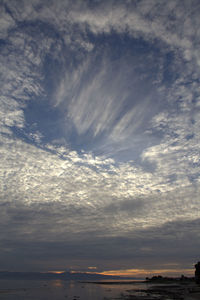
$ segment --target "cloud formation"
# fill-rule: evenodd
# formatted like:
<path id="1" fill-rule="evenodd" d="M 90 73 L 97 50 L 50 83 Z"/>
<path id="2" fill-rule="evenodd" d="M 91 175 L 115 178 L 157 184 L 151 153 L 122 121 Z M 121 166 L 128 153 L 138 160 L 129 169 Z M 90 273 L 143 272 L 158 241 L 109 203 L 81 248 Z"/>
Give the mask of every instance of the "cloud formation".
<path id="1" fill-rule="evenodd" d="M 165 5 L 160 1 L 102 1 L 47 1 L 11 1 L 1 2 L 1 74 L 0 131 L 1 163 L 0 175 L 1 187 L 1 232 L 3 268 L 18 268 L 26 249 L 32 249 L 22 268 L 27 268 L 60 269 L 62 265 L 69 266 L 70 262 L 84 269 L 90 265 L 98 266 L 98 271 L 129 268 L 131 259 L 135 267 L 141 268 L 141 258 L 147 269 L 153 269 L 158 254 L 162 253 L 158 262 L 162 267 L 164 260 L 170 263 L 179 262 L 185 269 L 197 259 L 199 211 L 200 154 L 199 114 L 200 108 L 199 71 L 199 1 L 168 1 Z M 173 244 L 178 239 L 176 248 L 165 245 Z M 178 253 L 184 248 L 181 257 Z M 188 246 L 189 232 L 191 240 Z"/>

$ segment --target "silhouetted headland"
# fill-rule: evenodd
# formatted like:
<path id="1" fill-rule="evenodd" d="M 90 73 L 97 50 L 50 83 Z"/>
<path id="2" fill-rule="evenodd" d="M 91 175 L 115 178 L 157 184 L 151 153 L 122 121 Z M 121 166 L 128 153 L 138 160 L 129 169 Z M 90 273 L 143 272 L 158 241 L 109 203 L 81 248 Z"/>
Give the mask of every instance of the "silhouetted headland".
<path id="1" fill-rule="evenodd" d="M 195 280 L 197 284 L 200 284 L 200 261 L 196 264 L 195 265 Z"/>
<path id="2" fill-rule="evenodd" d="M 195 280 L 195 278 L 193 277 L 189 277 L 182 275 L 180 276 L 182 277 L 164 277 L 160 275 L 156 276 L 154 276 L 150 278 L 148 277 L 146 277 L 146 282 L 153 283 L 163 283 L 180 282 L 194 282 Z"/>

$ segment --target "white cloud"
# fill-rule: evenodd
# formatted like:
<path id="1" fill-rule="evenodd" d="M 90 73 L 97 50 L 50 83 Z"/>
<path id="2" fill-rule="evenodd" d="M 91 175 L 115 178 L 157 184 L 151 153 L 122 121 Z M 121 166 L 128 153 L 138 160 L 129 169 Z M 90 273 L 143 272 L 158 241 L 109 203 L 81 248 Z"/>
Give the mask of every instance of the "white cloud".
<path id="1" fill-rule="evenodd" d="M 111 1 L 98 3 L 91 9 L 88 8 L 87 2 L 77 1 L 76 3 L 72 1 L 60 1 L 48 3 L 48 6 L 38 1 L 33 3 L 22 2 L 21 5 L 16 5 L 15 1 L 11 1 L 7 4 L 15 19 L 22 21 L 40 19 L 57 27 L 60 32 L 65 36 L 67 42 L 72 32 L 77 43 L 86 50 L 91 51 L 92 45 L 82 37 L 73 31 L 73 25 L 76 23 L 85 35 L 87 25 L 92 32 L 96 34 L 104 32 L 109 34 L 113 29 L 120 33 L 126 32 L 134 36 L 143 36 L 144 39 L 151 40 L 156 38 L 164 42 L 171 47 L 177 48 L 182 52 L 184 57 L 188 60 L 194 59 L 197 64 L 199 61 L 199 5 L 198 1 L 186 2 L 182 6 L 182 1 L 168 1 L 168 4 L 158 1 L 142 1 L 133 4 L 125 1 L 121 4 Z M 13 25 L 13 20 L 10 15 L 6 14 L 3 19 L 6 24 L 6 28 Z"/>
<path id="2" fill-rule="evenodd" d="M 133 7 L 126 4 L 127 3 L 117 5 L 110 2 L 97 6 L 96 10 L 82 9 L 81 12 L 78 8 L 71 10 L 70 15 L 71 21 L 83 25 L 81 26 L 88 25 L 91 31 L 92 31 L 96 34 L 103 32 L 108 33 L 113 29 L 120 33 L 125 32 L 135 36 L 142 35 L 145 39 L 150 40 L 156 38 L 160 39 L 170 46 L 179 48 L 188 59 L 191 57 L 195 58 L 196 54 L 197 45 L 199 42 L 199 35 L 197 35 L 199 24 L 198 11 L 199 7 L 197 2 L 187 3 L 184 11 L 181 1 L 168 1 L 167 5 L 162 2 L 148 1 L 141 1 Z"/>
<path id="3" fill-rule="evenodd" d="M 0 23 L 1 27 L 0 36 L 1 39 L 5 38 L 7 35 L 8 30 L 9 30 L 13 27 L 15 26 L 15 22 L 11 16 L 7 13 L 6 14 L 6 10 L 2 2 L 0 5 L 1 9 L 0 10 L 0 21 L 1 19 Z"/>
<path id="4" fill-rule="evenodd" d="M 123 232 L 128 232 L 138 228 L 146 228 L 163 224 L 168 221 L 183 220 L 192 220 L 199 217 L 199 204 L 198 195 L 199 189 L 188 182 L 184 173 L 173 169 L 174 159 L 178 159 L 178 164 L 182 164 L 179 157 L 171 158 L 168 153 L 167 159 L 157 155 L 156 159 L 160 164 L 154 174 L 146 172 L 132 163 L 122 163 L 117 166 L 114 160 L 97 157 L 87 153 L 79 155 L 62 147 L 51 147 L 56 153 L 46 151 L 27 144 L 17 139 L 13 140 L 2 136 L 1 141 L 5 144 L 1 149 L 1 159 L 3 167 L 1 171 L 1 195 L 2 201 L 15 202 L 17 206 L 21 203 L 28 207 L 35 204 L 57 204 L 72 213 L 67 218 L 67 224 L 69 232 L 96 231 L 100 230 L 106 235 L 117 235 Z M 173 172 L 177 172 L 177 178 L 172 182 L 166 179 Z M 116 205 L 122 208 L 112 214 L 112 205 Z M 104 209 L 111 204 L 110 212 Z M 58 157 L 64 153 L 65 159 Z M 139 209 L 138 213 L 134 214 L 135 209 Z M 167 170 L 167 164 L 171 165 Z M 59 222 L 65 222 L 63 218 Z M 151 154 L 147 153 L 148 159 Z M 141 207 L 136 203 L 141 203 Z M 84 214 L 79 214 L 80 210 Z"/>

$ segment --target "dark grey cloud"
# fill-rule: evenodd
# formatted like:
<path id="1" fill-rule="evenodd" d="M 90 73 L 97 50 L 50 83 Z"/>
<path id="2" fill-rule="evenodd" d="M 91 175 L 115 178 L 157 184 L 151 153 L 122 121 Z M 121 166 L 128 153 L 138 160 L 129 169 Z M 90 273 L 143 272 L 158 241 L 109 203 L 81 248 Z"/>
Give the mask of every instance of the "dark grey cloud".
<path id="1" fill-rule="evenodd" d="M 183 268 L 188 268 L 191 262 L 195 262 L 198 258 L 199 240 L 199 219 L 191 221 L 182 221 L 168 222 L 160 226 L 134 230 L 133 228 L 122 235 L 117 235 L 110 232 L 106 235 L 104 230 L 96 232 L 89 230 L 84 230 L 84 235 L 81 231 L 72 233 L 67 228 L 69 225 L 67 221 L 66 211 L 60 209 L 60 213 L 58 212 L 60 207 L 57 204 L 57 212 L 54 207 L 46 205 L 42 208 L 33 206 L 28 208 L 24 206 L 16 208 L 6 205 L 7 209 L 7 227 L 1 226 L 1 266 L 5 268 L 12 265 L 12 269 L 28 269 L 37 270 L 41 265 L 43 269 L 50 270 L 54 268 L 66 269 L 80 262 L 80 269 L 95 263 L 100 271 L 112 269 L 125 268 L 140 268 L 142 267 L 147 269 L 164 267 L 165 263 L 176 263 L 182 265 Z"/>
<path id="2" fill-rule="evenodd" d="M 110 215 L 115 214 L 120 212 L 129 214 L 134 217 L 140 214 L 144 214 L 144 210 L 146 205 L 147 207 L 147 203 L 142 199 L 126 199 L 128 200 L 118 201 L 112 202 L 112 203 L 106 206 L 105 205 L 104 211 L 105 209 L 105 213 L 110 213 Z"/>

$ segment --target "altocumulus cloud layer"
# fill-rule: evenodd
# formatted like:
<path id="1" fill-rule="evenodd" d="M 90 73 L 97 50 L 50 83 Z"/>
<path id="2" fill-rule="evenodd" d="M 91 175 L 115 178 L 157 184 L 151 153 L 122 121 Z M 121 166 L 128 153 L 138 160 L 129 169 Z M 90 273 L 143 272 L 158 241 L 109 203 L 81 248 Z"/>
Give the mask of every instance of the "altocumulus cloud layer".
<path id="1" fill-rule="evenodd" d="M 1 268 L 16 270 L 48 270 L 69 268 L 83 270 L 90 266 L 96 266 L 98 271 L 120 269 L 150 269 L 189 268 L 198 259 L 200 210 L 199 198 L 200 188 L 200 90 L 199 86 L 200 64 L 200 26 L 199 22 L 200 6 L 199 1 L 120 1 L 20 1 L 10 0 L 1 2 L 0 28 L 1 74 L 0 130 L 1 164 L 0 222 L 1 226 Z"/>

